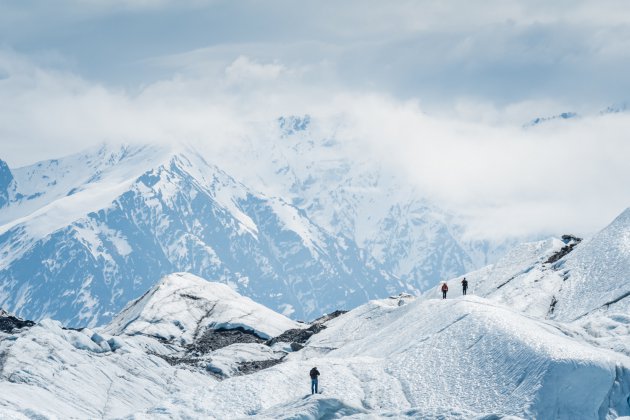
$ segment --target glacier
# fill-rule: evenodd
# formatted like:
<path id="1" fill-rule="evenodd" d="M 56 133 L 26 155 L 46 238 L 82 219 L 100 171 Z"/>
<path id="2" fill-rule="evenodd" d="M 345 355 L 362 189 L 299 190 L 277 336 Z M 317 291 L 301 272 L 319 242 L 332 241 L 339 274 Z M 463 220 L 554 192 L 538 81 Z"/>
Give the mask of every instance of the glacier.
<path id="1" fill-rule="evenodd" d="M 599 276 L 608 277 L 628 255 L 626 247 L 610 247 L 630 231 L 626 212 L 599 234 L 556 259 L 550 258 L 566 247 L 566 240 L 556 239 L 524 244 L 507 254 L 497 264 L 465 275 L 472 282 L 469 296 L 462 296 L 457 286 L 461 277 L 452 279 L 448 299 L 442 300 L 436 288 L 420 296 L 401 294 L 363 304 L 345 313 L 337 313 L 310 324 L 296 322 L 238 294 L 226 284 L 208 281 L 188 273 L 166 275 L 139 298 L 130 302 L 108 325 L 92 328 L 68 329 L 50 318 L 33 325 L 17 325 L 0 332 L 0 414 L 5 418 L 170 418 L 283 418 L 287 419 L 352 418 L 469 418 L 610 419 L 630 415 L 630 355 L 624 350 L 630 342 L 630 316 L 621 317 L 617 309 L 587 300 L 576 303 L 582 307 L 576 313 L 588 312 L 589 323 L 542 309 L 560 285 L 569 281 L 564 267 L 572 260 L 583 261 L 605 247 L 610 259 L 590 265 Z M 321 394 L 310 395 L 308 372 L 313 365 L 319 368 Z M 600 278 L 592 276 L 584 293 L 597 297 Z M 302 346 L 292 346 L 296 331 L 308 332 Z M 614 315 L 618 325 L 612 330 L 605 321 Z M 619 304 L 630 298 L 620 296 Z"/>
<path id="2" fill-rule="evenodd" d="M 494 264 L 464 275 L 469 281 L 469 295 L 462 296 L 460 275 L 448 281 L 450 289 L 444 300 L 437 286 L 418 296 L 402 293 L 364 303 L 347 312 L 339 311 L 309 323 L 297 322 L 237 293 L 231 286 L 185 273 L 175 273 L 163 277 L 138 298 L 129 302 L 111 321 L 97 328 L 68 328 L 50 318 L 32 324 L 4 311 L 0 318 L 0 378 L 0 415 L 4 418 L 128 418 L 201 418 L 318 419 L 322 418 L 585 419 L 610 419 L 630 416 L 630 317 L 628 311 L 630 208 L 594 236 L 584 240 L 570 236 L 520 244 Z M 315 365 L 321 373 L 320 394 L 310 395 L 308 372 Z"/>

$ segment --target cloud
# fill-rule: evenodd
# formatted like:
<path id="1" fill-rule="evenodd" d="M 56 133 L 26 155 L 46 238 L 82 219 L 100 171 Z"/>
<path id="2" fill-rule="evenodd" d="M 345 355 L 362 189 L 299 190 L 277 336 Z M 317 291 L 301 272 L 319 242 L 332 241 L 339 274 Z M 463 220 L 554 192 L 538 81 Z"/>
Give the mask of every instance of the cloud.
<path id="1" fill-rule="evenodd" d="M 600 228 L 628 205 L 630 197 L 628 190 L 630 145 L 625 134 L 630 130 L 630 113 L 603 115 L 592 113 L 575 120 L 550 122 L 524 130 L 522 115 L 556 109 L 558 104 L 550 100 L 517 102 L 504 106 L 468 99 L 460 101 L 454 113 L 428 113 L 418 99 L 402 100 L 396 96 L 341 87 L 317 79 L 318 68 L 294 67 L 276 60 L 263 62 L 243 55 L 225 64 L 221 71 L 185 73 L 151 83 L 134 92 L 89 81 L 73 73 L 43 66 L 13 52 L 4 51 L 0 57 L 0 146 L 3 156 L 13 166 L 70 153 L 103 141 L 154 142 L 193 142 L 208 152 L 223 148 L 239 149 L 245 137 L 260 142 L 275 140 L 265 129 L 280 115 L 310 113 L 322 129 L 321 136 L 334 136 L 351 150 L 351 158 L 371 160 L 399 172 L 425 196 L 460 215 L 471 237 L 500 238 L 510 236 L 573 233 L 588 234 Z"/>
<path id="2" fill-rule="evenodd" d="M 624 135 L 630 127 L 628 114 L 599 116 L 598 111 L 611 104 L 628 100 L 630 56 L 630 6 L 623 0 L 582 1 L 506 0 L 437 2 L 426 0 L 395 2 L 369 1 L 305 2 L 296 7 L 293 1 L 256 2 L 145 0 L 64 0 L 60 3 L 35 0 L 2 5 L 0 32 L 4 47 L 0 52 L 0 151 L 12 166 L 69 153 L 103 141 L 173 142 L 190 140 L 208 148 L 239 147 L 241 138 L 268 139 L 258 131 L 281 115 L 309 113 L 323 127 L 365 158 L 380 161 L 401 172 L 427 196 L 462 215 L 471 236 L 497 237 L 568 232 L 589 233 L 603 225 L 629 204 L 624 180 L 630 179 L 629 147 Z M 521 126 L 534 118 L 568 111 L 578 112 L 583 118 L 569 121 L 554 121 L 525 130 Z"/>
<path id="3" fill-rule="evenodd" d="M 512 235 L 522 236 L 569 232 L 586 235 L 602 227 L 630 204 L 630 196 L 625 185 L 630 177 L 630 166 L 626 162 L 630 147 L 625 134 L 630 126 L 630 115 L 626 113 L 588 116 L 578 120 L 549 122 L 533 129 L 524 129 L 519 125 L 498 125 L 425 115 L 417 102 L 402 103 L 381 98 L 364 99 L 349 117 L 353 122 L 343 135 L 369 143 L 377 155 L 405 171 L 410 182 L 416 183 L 425 194 L 438 203 L 462 216 L 471 237 L 500 238 Z"/>
<path id="4" fill-rule="evenodd" d="M 256 62 L 245 56 L 239 56 L 236 60 L 229 65 L 225 70 L 226 82 L 231 85 L 241 85 L 250 82 L 271 82 L 276 80 L 282 76 L 287 77 L 288 70 L 282 65 L 278 63 L 267 63 L 267 64 Z"/>
<path id="5" fill-rule="evenodd" d="M 402 100 L 413 98 L 421 100 L 425 109 L 451 109 L 463 99 L 494 104 L 502 108 L 514 103 L 549 100 L 564 104 L 573 110 L 587 106 L 604 107 L 609 103 L 626 100 L 623 95 L 630 90 L 630 81 L 624 73 L 630 64 L 630 5 L 622 0 L 586 1 L 550 1 L 493 0 L 478 2 L 459 0 L 446 2 L 422 1 L 385 2 L 374 0 L 301 2 L 298 7 L 290 0 L 236 2 L 191 0 L 182 2 L 170 0 L 65 0 L 53 3 L 41 0 L 28 0 L 4 6 L 0 16 L 0 37 L 7 46 L 30 53 L 53 51 L 69 60 L 71 69 L 86 78 L 110 86 L 122 86 L 127 89 L 155 83 L 181 73 L 210 71 L 219 73 L 241 56 L 270 67 L 279 63 L 289 69 L 322 67 L 316 79 L 348 89 L 392 95 Z"/>

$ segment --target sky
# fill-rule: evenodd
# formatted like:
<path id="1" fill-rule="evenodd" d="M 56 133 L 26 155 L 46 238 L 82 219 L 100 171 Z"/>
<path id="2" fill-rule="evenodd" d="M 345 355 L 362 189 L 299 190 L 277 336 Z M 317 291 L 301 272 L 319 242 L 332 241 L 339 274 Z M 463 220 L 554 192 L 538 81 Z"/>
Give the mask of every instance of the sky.
<path id="1" fill-rule="evenodd" d="M 446 207 L 465 212 L 474 220 L 471 231 L 483 233 L 562 233 L 561 229 L 587 234 L 600 228 L 629 205 L 630 112 L 601 114 L 610 106 L 621 108 L 630 98 L 630 3 L 622 0 L 375 1 L 73 0 L 0 0 L 0 157 L 15 167 L 70 153 L 104 141 L 163 142 L 194 141 L 201 144 L 237 144 L 240 137 L 253 135 L 251 122 L 272 121 L 281 115 L 310 115 L 321 121 L 343 121 L 344 129 L 335 131 L 360 150 L 401 169 L 430 197 Z M 569 120 L 552 120 L 533 127 L 524 127 L 531 119 L 556 115 L 575 111 L 580 117 Z"/>

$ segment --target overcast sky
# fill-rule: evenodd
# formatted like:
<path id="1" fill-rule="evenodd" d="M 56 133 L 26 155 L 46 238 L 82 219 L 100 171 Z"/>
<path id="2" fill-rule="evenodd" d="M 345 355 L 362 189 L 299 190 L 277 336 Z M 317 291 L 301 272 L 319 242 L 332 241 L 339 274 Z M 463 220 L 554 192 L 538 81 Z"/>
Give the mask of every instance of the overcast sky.
<path id="1" fill-rule="evenodd" d="M 69 153 L 103 141 L 171 141 L 228 142 L 246 134 L 248 122 L 271 120 L 280 115 L 308 113 L 321 120 L 344 119 L 345 137 L 364 143 L 408 171 L 410 178 L 443 204 L 469 211 L 476 219 L 475 229 L 504 231 L 551 232 L 562 229 L 588 233 L 600 227 L 630 204 L 630 154 L 630 119 L 626 113 L 600 116 L 601 109 L 630 100 L 630 3 L 624 0 L 350 1 L 88 0 L 0 0 L 0 156 L 13 167 Z M 525 129 L 523 124 L 538 116 L 551 116 L 568 111 L 578 112 L 582 118 Z"/>

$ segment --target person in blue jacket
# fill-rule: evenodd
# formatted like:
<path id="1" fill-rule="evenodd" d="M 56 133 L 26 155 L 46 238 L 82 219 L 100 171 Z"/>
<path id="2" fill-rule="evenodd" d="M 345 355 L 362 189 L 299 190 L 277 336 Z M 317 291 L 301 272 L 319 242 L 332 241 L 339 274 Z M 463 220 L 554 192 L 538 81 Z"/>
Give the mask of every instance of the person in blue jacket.
<path id="1" fill-rule="evenodd" d="M 313 367 L 310 372 L 311 384 L 311 390 L 312 394 L 314 394 L 318 393 L 318 377 L 320 374 L 316 367 Z"/>

